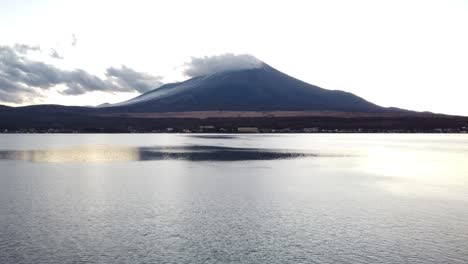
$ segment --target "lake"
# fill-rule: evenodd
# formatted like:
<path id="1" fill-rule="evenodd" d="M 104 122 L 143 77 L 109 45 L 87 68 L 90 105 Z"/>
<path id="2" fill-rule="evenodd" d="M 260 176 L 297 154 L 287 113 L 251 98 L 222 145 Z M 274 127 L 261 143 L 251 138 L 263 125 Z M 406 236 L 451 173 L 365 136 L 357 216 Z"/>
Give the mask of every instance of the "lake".
<path id="1" fill-rule="evenodd" d="M 301 263 L 468 263 L 468 135 L 425 134 L 94 134 L 0 134 L 0 263 Z"/>

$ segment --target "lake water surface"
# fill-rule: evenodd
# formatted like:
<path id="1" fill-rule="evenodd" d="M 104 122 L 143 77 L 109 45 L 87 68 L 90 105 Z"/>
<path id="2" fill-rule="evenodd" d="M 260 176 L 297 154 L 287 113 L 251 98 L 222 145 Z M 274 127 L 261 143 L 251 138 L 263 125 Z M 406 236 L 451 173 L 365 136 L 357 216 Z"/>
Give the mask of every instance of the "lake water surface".
<path id="1" fill-rule="evenodd" d="M 342 134 L 260 134 L 252 135 L 168 134 L 116 134 L 44 135 L 0 135 L 0 264 L 17 263 L 468 263 L 468 135 Z"/>

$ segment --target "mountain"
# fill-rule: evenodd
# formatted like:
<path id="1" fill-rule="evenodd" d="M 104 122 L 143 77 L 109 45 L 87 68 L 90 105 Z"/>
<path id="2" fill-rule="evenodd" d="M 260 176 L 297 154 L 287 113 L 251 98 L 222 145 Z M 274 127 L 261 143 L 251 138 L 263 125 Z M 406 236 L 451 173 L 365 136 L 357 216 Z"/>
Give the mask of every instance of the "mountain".
<path id="1" fill-rule="evenodd" d="M 262 64 L 261 67 L 242 70 L 226 71 L 193 78 L 183 82 L 167 84 L 127 101 L 118 104 L 101 106 L 109 111 L 128 112 L 178 112 L 201 111 L 331 111 L 376 113 L 390 110 L 369 102 L 351 93 L 337 90 L 328 90 L 304 82 L 287 75 L 273 68 L 266 64 Z"/>
<path id="2" fill-rule="evenodd" d="M 468 118 L 410 111 L 396 108 L 386 108 L 376 105 L 348 92 L 324 89 L 304 82 L 287 75 L 263 63 L 260 67 L 240 70 L 227 70 L 194 78 L 181 82 L 167 84 L 127 101 L 116 104 L 105 104 L 95 107 L 77 107 L 57 105 L 35 105 L 20 107 L 12 107 L 0 106 L 0 132 L 104 132 L 108 133 L 117 132 L 187 131 L 200 131 L 200 127 L 214 127 L 217 132 L 236 132 L 238 127 L 255 127 L 268 131 L 301 131 L 305 128 L 319 128 L 323 131 L 400 132 L 431 132 L 438 131 L 459 132 L 468 131 Z"/>

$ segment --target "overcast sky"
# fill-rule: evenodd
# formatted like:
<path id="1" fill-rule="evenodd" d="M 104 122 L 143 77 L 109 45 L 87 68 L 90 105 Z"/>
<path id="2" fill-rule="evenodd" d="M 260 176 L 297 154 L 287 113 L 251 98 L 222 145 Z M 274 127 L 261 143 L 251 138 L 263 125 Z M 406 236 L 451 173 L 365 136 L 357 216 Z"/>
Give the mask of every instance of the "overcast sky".
<path id="1" fill-rule="evenodd" d="M 239 1 L 176 1 L 143 1 L 87 0 L 67 1 L 45 0 L 0 0 L 0 100 L 2 104 L 19 105 L 38 103 L 57 103 L 71 105 L 94 105 L 106 102 L 117 102 L 127 99 L 165 83 L 184 80 L 197 70 L 186 70 L 194 62 L 200 64 L 203 57 L 227 54 L 249 54 L 292 76 L 323 88 L 349 91 L 382 106 L 392 106 L 415 110 L 468 115 L 468 1 L 464 0 L 340 1 L 327 0 L 319 1 Z"/>

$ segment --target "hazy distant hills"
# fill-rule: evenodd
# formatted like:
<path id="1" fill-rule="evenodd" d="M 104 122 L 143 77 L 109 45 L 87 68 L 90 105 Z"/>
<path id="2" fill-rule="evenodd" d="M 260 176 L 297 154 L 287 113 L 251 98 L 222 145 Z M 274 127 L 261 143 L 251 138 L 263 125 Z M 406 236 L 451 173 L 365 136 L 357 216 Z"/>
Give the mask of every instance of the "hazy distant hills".
<path id="1" fill-rule="evenodd" d="M 304 82 L 289 76 L 263 63 L 260 68 L 221 72 L 206 76 L 196 77 L 183 82 L 167 84 L 161 87 L 119 104 L 102 106 L 110 111 L 125 112 L 179 112 L 202 111 L 331 111 L 354 112 L 379 112 L 390 111 L 367 101 L 351 93 L 335 90 L 327 90 Z"/>

